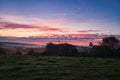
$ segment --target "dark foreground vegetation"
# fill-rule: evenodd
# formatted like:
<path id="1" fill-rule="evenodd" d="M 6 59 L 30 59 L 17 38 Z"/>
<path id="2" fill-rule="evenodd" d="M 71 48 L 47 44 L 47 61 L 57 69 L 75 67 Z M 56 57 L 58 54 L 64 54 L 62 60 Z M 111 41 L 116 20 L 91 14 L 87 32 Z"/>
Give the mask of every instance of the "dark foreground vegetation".
<path id="1" fill-rule="evenodd" d="M 23 55 L 21 56 L 0 56 L 0 80 L 120 80 L 120 59 L 118 58 L 101 58 L 81 57 L 62 57 L 44 56 L 35 56 Z"/>

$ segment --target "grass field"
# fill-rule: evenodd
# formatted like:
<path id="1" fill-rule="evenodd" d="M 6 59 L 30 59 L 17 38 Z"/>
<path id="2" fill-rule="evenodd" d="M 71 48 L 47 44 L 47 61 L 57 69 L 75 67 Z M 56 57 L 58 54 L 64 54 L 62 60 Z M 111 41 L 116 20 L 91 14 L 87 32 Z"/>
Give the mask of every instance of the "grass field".
<path id="1" fill-rule="evenodd" d="M 120 80 L 120 59 L 108 58 L 94 58 L 84 57 L 86 58 L 80 57 L 54 57 L 48 56 L 50 57 L 34 56 L 0 56 L 0 80 Z"/>

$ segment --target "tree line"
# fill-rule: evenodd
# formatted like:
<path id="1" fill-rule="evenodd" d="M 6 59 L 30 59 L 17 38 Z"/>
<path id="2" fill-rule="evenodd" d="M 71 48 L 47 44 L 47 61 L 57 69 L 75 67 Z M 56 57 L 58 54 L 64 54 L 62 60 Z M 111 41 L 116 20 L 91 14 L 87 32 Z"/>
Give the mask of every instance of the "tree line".
<path id="1" fill-rule="evenodd" d="M 90 47 L 90 48 L 84 52 L 79 52 L 76 48 L 76 46 L 69 44 L 65 43 L 61 44 L 57 44 L 49 43 L 46 45 L 45 51 L 41 53 L 37 52 L 33 49 L 30 49 L 27 53 L 26 55 L 34 55 L 49 56 L 74 56 L 89 57 L 120 57 L 120 42 L 118 38 L 117 40 L 117 38 L 113 36 L 111 36 L 103 38 L 99 45 L 95 46 L 91 41 L 89 45 Z M 0 55 L 5 55 L 6 53 L 5 49 L 4 48 L 0 48 Z M 18 51 L 16 51 L 16 55 L 22 55 L 22 52 Z"/>

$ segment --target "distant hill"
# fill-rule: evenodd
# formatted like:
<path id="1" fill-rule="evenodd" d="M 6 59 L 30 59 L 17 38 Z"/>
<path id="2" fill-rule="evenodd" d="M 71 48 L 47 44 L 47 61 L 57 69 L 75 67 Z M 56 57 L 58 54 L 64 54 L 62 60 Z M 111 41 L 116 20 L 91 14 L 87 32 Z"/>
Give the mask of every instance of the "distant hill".
<path id="1" fill-rule="evenodd" d="M 33 44 L 22 43 L 16 42 L 0 42 L 0 46 L 8 46 L 6 47 L 11 46 L 18 46 L 31 47 L 41 47 L 39 45 Z"/>
<path id="2" fill-rule="evenodd" d="M 5 44 L 14 45 L 36 45 L 34 44 L 29 44 L 23 43 L 11 42 L 0 42 L 0 45 L 7 45 Z"/>

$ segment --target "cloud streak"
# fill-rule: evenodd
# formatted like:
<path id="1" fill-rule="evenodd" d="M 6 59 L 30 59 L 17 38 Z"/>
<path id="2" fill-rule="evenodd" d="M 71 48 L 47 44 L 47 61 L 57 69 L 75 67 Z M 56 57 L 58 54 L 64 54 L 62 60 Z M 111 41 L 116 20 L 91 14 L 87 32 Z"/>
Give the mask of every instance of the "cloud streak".
<path id="1" fill-rule="evenodd" d="M 53 31 L 64 32 L 64 29 L 60 28 L 47 27 L 43 26 L 36 26 L 32 25 L 20 24 L 9 22 L 0 22 L 0 29 L 20 29 L 18 28 L 27 29 L 36 29 L 40 31 Z"/>
<path id="2" fill-rule="evenodd" d="M 100 32 L 100 30 L 80 30 L 76 32 L 84 33 L 95 32 Z"/>

